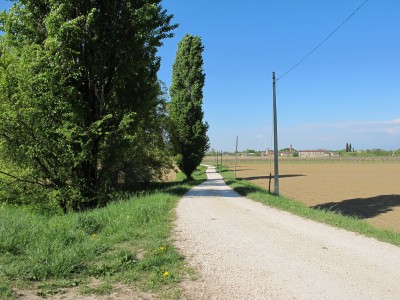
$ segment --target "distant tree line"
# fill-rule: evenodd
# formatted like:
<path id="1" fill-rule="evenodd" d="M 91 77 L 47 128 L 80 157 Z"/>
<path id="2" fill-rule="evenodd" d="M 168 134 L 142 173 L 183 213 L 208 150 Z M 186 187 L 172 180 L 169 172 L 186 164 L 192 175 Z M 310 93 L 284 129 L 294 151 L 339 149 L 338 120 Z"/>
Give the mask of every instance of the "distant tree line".
<path id="1" fill-rule="evenodd" d="M 400 149 L 394 150 L 385 150 L 377 148 L 375 149 L 358 150 L 353 152 L 339 151 L 340 154 L 345 156 L 364 157 L 374 157 L 393 156 L 400 156 Z"/>
<path id="2" fill-rule="evenodd" d="M 375 156 L 400 156 L 400 149 L 394 150 L 385 150 L 377 148 L 373 149 L 359 150 L 355 151 L 353 148 L 351 152 L 346 151 L 346 149 L 342 150 L 327 150 L 327 152 L 336 152 L 344 156 L 358 156 L 362 157 Z M 238 152 L 239 155 L 251 154 L 257 156 L 265 155 L 265 151 L 254 150 L 252 149 L 246 149 L 248 150 Z M 216 156 L 217 154 L 221 155 L 221 151 L 218 151 L 213 148 L 206 153 L 207 156 Z M 292 149 L 293 157 L 298 157 L 299 153 L 297 149 Z M 222 155 L 233 155 L 236 153 L 232 152 L 226 151 L 222 151 Z M 291 148 L 284 148 L 278 152 L 289 152 Z"/>
<path id="3" fill-rule="evenodd" d="M 354 152 L 354 146 L 353 148 L 351 143 L 346 143 L 346 146 L 345 151 L 348 152 Z"/>

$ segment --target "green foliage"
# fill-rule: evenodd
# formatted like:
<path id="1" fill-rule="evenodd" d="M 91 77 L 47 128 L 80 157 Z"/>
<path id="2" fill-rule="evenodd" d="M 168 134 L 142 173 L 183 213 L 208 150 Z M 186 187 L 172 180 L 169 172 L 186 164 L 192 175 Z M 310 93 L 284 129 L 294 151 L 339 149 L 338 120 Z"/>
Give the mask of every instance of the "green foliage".
<path id="1" fill-rule="evenodd" d="M 351 152 L 349 153 L 354 152 L 354 147 L 353 149 L 351 143 L 349 144 L 350 143 L 346 143 L 345 153 L 346 152 Z"/>
<path id="2" fill-rule="evenodd" d="M 0 299 L 15 299 L 16 297 L 16 296 L 12 289 L 10 285 L 10 283 L 1 273 L 0 276 Z"/>
<path id="3" fill-rule="evenodd" d="M 208 124 L 203 122 L 203 116 L 204 114 L 202 110 L 203 90 L 205 79 L 205 75 L 203 71 L 203 62 L 202 53 L 204 48 L 201 41 L 201 38 L 186 34 L 179 43 L 178 49 L 173 67 L 172 84 L 170 88 L 171 101 L 168 106 L 171 123 L 170 133 L 173 150 L 176 160 L 178 166 L 186 176 L 190 179 L 192 173 L 201 162 L 205 154 L 209 147 L 209 140 L 207 136 Z"/>
<path id="4" fill-rule="evenodd" d="M 197 169 L 192 172 L 192 177 L 196 180 L 205 180 L 207 179 L 206 170 L 207 168 L 203 166 L 198 166 Z M 179 181 L 184 181 L 191 180 L 183 172 L 179 172 L 176 176 L 176 180 Z"/>
<path id="5" fill-rule="evenodd" d="M 248 149 L 243 152 L 250 154 L 248 153 L 256 153 L 257 151 L 252 149 Z"/>
<path id="6" fill-rule="evenodd" d="M 88 211 L 48 217 L 28 211 L 23 207 L 0 204 L 0 298 L 12 297 L 14 293 L 12 287 L 22 281 L 28 285 L 32 282 L 39 282 L 40 294 L 44 296 L 58 293 L 62 287 L 82 286 L 81 292 L 88 294 L 106 294 L 112 291 L 111 283 L 120 282 L 129 284 L 134 283 L 144 289 L 155 291 L 168 290 L 177 291 L 177 284 L 186 272 L 182 257 L 168 241 L 172 229 L 173 211 L 179 198 L 199 181 L 180 183 L 164 183 L 145 196 L 136 196 L 124 201 L 114 202 L 103 208 Z M 87 286 L 88 280 L 94 277 L 102 282 L 97 288 Z M 198 180 L 203 180 L 205 176 L 204 167 L 197 170 L 193 176 Z"/>
<path id="7" fill-rule="evenodd" d="M 16 2 L 10 11 L 0 15 L 0 29 L 6 33 L 0 40 L 0 201 L 17 204 L 29 204 L 52 211 L 57 205 L 65 212 L 105 205 L 117 190 L 137 189 L 148 183 L 154 177 L 163 175 L 159 170 L 169 166 L 165 135 L 166 118 L 165 107 L 165 95 L 157 78 L 160 61 L 156 54 L 163 39 L 171 36 L 171 32 L 176 26 L 170 24 L 172 18 L 160 5 L 161 0 L 127 1 L 42 1 L 22 0 Z"/>
<path id="8" fill-rule="evenodd" d="M 240 155 L 249 156 L 257 156 L 257 157 L 261 156 L 266 152 L 264 151 L 259 151 L 251 149 L 247 149 L 247 150 L 241 152 Z"/>
<path id="9" fill-rule="evenodd" d="M 111 284 L 107 283 L 104 283 L 97 287 L 91 287 L 85 286 L 80 289 L 81 294 L 86 295 L 94 295 L 98 296 L 107 295 L 111 294 L 114 290 Z"/>
<path id="10" fill-rule="evenodd" d="M 282 148 L 284 149 L 280 149 L 279 152 L 288 152 L 293 151 L 291 152 L 295 152 L 299 151 L 293 148 Z"/>
<path id="11" fill-rule="evenodd" d="M 212 148 L 208 150 L 205 155 L 210 156 L 216 156 L 218 154 L 217 150 L 216 150 L 213 148 Z"/>
<path id="12" fill-rule="evenodd" d="M 381 157 L 396 156 L 400 156 L 400 150 L 394 150 L 396 151 L 388 150 L 378 149 L 380 148 L 376 149 L 371 149 L 361 150 L 354 152 L 346 152 L 345 150 L 339 151 L 339 152 L 341 156 L 360 157 Z"/>

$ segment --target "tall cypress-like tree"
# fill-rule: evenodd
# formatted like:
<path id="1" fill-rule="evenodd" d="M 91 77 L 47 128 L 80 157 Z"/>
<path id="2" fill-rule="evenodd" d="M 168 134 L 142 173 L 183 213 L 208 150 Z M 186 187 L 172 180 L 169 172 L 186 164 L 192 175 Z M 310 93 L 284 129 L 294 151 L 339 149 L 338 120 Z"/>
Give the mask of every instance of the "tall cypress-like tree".
<path id="1" fill-rule="evenodd" d="M 84 209 L 105 203 L 114 192 L 124 186 L 136 187 L 150 180 L 152 175 L 157 174 L 167 158 L 164 148 L 162 124 L 158 121 L 163 119 L 161 88 L 156 75 L 161 62 L 156 50 L 175 27 L 170 22 L 172 18 L 161 6 L 161 0 L 122 0 L 118 1 L 100 0 L 61 0 L 57 1 L 37 0 L 18 0 L 9 12 L 0 14 L 0 30 L 6 32 L 0 43 L 0 201 L 19 201 L 26 198 L 28 202 L 36 197 L 40 201 L 54 201 L 66 211 Z"/>
<path id="2" fill-rule="evenodd" d="M 186 34 L 178 44 L 178 48 L 173 66 L 172 83 L 170 90 L 171 101 L 168 106 L 171 123 L 171 132 L 170 130 L 171 141 L 177 164 L 183 173 L 190 179 L 193 172 L 200 163 L 209 147 L 209 140 L 207 136 L 208 124 L 202 121 L 204 113 L 202 109 L 203 93 L 203 89 L 205 81 L 205 75 L 203 69 L 203 59 L 202 55 L 204 48 L 200 37 L 190 35 Z"/>

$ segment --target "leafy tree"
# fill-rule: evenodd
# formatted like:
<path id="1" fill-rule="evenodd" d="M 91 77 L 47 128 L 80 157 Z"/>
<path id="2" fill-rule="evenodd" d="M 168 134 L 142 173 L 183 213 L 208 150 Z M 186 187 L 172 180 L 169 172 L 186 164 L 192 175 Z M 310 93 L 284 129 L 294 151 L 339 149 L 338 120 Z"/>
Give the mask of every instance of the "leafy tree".
<path id="1" fill-rule="evenodd" d="M 217 155 L 217 151 L 213 148 L 209 150 L 206 154 L 207 155 L 212 156 L 216 156 Z"/>
<path id="2" fill-rule="evenodd" d="M 203 71 L 203 62 L 202 53 L 204 49 L 200 37 L 198 37 L 186 34 L 179 43 L 178 48 L 173 66 L 172 83 L 170 89 L 171 101 L 168 106 L 171 122 L 171 141 L 177 164 L 182 171 L 190 180 L 192 173 L 201 162 L 205 154 L 209 147 L 209 140 L 207 136 L 208 124 L 203 122 L 202 99 L 203 101 L 203 89 L 205 81 L 205 75 Z"/>
<path id="3" fill-rule="evenodd" d="M 0 20 L 0 29 L 6 33 L 0 41 L 0 135 L 1 158 L 0 171 L 0 197 L 8 201 L 27 198 L 32 190 L 40 194 L 40 198 L 58 204 L 64 211 L 84 209 L 106 203 L 115 192 L 126 187 L 137 188 L 150 180 L 168 161 L 165 145 L 165 97 L 157 78 L 160 60 L 157 56 L 157 48 L 176 26 L 170 24 L 172 17 L 160 5 L 161 0 L 86 1 L 70 0 L 49 1 L 45 0 L 20 0 L 15 3 L 9 13 L 2 13 Z"/>

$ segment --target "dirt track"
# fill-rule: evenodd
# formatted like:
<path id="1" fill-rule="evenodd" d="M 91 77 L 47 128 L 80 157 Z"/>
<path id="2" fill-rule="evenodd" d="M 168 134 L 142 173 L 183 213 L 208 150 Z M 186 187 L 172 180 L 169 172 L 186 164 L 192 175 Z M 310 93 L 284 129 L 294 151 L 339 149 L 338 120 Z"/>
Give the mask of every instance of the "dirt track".
<path id="1" fill-rule="evenodd" d="M 185 297 L 192 299 L 398 299 L 400 292 L 398 281 L 400 274 L 400 248 L 391 245 L 297 217 L 268 207 L 239 196 L 227 186 L 213 168 L 209 168 L 208 173 L 209 180 L 192 190 L 180 201 L 177 210 L 176 233 L 176 244 L 194 266 L 198 267 L 201 273 L 201 282 L 189 284 Z"/>

